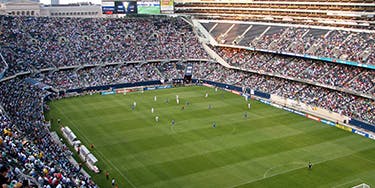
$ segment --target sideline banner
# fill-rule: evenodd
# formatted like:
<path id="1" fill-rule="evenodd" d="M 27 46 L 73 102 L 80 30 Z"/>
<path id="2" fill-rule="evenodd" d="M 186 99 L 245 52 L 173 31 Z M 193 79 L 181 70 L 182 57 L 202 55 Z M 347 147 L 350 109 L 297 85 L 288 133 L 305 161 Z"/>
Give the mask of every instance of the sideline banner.
<path id="1" fill-rule="evenodd" d="M 321 119 L 321 122 L 327 124 L 331 126 L 336 126 L 336 124 L 334 122 L 323 119 Z"/>
<path id="2" fill-rule="evenodd" d="M 115 94 L 115 92 L 113 91 L 104 91 L 100 93 L 102 94 L 100 95 L 108 95 Z"/>
<path id="3" fill-rule="evenodd" d="M 374 139 L 372 135 L 371 136 L 370 138 L 369 134 L 355 129 L 352 129 L 352 132 L 359 135 L 369 138 Z"/>
<path id="4" fill-rule="evenodd" d="M 320 118 L 313 116 L 309 114 L 306 114 L 306 117 L 313 120 L 321 122 L 320 121 L 322 120 Z"/>
<path id="5" fill-rule="evenodd" d="M 335 126 L 339 128 L 347 131 L 352 132 L 352 128 L 341 125 L 337 124 Z"/>
<path id="6" fill-rule="evenodd" d="M 170 85 L 164 85 L 160 86 L 148 87 L 144 87 L 143 89 L 144 91 L 151 90 L 164 89 L 171 88 L 174 86 Z"/>

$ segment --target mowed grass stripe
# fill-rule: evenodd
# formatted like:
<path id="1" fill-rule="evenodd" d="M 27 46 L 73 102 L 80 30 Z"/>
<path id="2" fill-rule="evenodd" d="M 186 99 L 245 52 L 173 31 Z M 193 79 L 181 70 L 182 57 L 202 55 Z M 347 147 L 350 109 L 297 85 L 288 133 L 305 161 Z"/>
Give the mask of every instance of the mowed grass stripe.
<path id="1" fill-rule="evenodd" d="M 216 168 L 166 180 L 142 186 L 140 187 L 169 187 L 178 185 L 180 187 L 209 187 L 213 186 L 224 187 L 234 187 L 241 181 L 240 185 L 267 178 L 276 175 L 286 173 L 292 170 L 301 168 L 306 169 L 308 161 L 312 161 L 314 163 L 322 162 L 350 155 L 362 151 L 367 151 L 374 150 L 374 146 L 366 145 L 367 141 L 360 143 L 352 143 L 354 137 L 344 137 L 335 140 L 312 145 L 306 147 L 298 148 L 282 152 L 259 157 L 237 163 L 231 164 Z M 350 147 L 341 148 L 336 146 L 345 144 L 350 143 Z M 188 186 L 184 185 L 184 182 L 191 182 Z M 276 184 L 270 187 L 278 187 L 278 184 Z M 219 176 L 227 178 L 216 178 Z M 320 156 L 317 159 L 316 156 Z"/>
<path id="2" fill-rule="evenodd" d="M 111 118 L 107 122 L 106 116 L 102 116 L 98 114 L 94 121 L 95 122 L 87 122 L 80 119 L 75 119 L 74 121 L 82 130 L 91 131 L 100 130 L 97 134 L 97 136 L 104 134 L 104 136 L 98 137 L 103 139 L 101 143 L 106 143 L 108 139 L 109 139 L 115 142 L 120 142 L 131 141 L 135 139 L 140 139 L 139 135 L 141 134 L 143 139 L 147 139 L 158 136 L 164 136 L 165 133 L 158 130 L 150 131 L 149 127 L 153 125 L 170 126 L 170 121 L 165 120 L 161 120 L 157 125 L 151 115 L 144 115 L 148 117 L 143 119 L 144 123 L 140 124 L 138 121 L 120 120 L 117 118 Z M 204 129 L 209 131 L 214 119 L 218 124 L 218 126 L 226 128 L 226 125 L 235 125 L 238 123 L 247 123 L 256 127 L 269 126 L 276 126 L 276 124 L 269 124 L 264 120 L 268 118 L 273 118 L 279 122 L 283 120 L 284 116 L 281 114 L 269 114 L 266 116 L 259 116 L 253 117 L 252 112 L 249 112 L 249 118 L 245 119 L 242 112 L 227 113 L 227 114 L 220 116 L 216 115 L 213 113 L 207 113 L 210 115 L 204 115 L 203 111 L 197 114 L 203 114 L 202 116 L 195 116 L 189 119 L 188 117 L 180 118 L 176 118 L 176 122 L 175 130 L 188 131 L 191 129 L 202 129 L 202 124 Z M 119 136 L 113 135 L 109 138 L 105 137 L 106 132 L 113 132 L 114 129 Z M 180 113 L 184 115 L 190 115 L 187 113 Z M 182 130 L 178 127 L 184 127 Z M 96 136 L 94 133 L 89 134 Z M 102 121 L 97 120 L 102 118 Z M 226 132 L 221 133 L 226 135 Z M 93 107 L 94 109 L 99 107 Z M 304 121 L 304 118 L 300 119 Z"/>
<path id="3" fill-rule="evenodd" d="M 210 137 L 220 136 L 228 134 L 228 132 L 234 133 L 238 131 L 244 132 L 259 129 L 266 127 L 272 127 L 277 126 L 283 124 L 269 124 L 264 121 L 267 119 L 260 119 L 248 120 L 241 118 L 236 118 L 230 121 L 228 118 L 227 121 L 221 119 L 216 121 L 219 130 L 220 127 L 220 131 L 212 132 L 212 121 L 210 117 L 202 117 L 200 118 L 196 118 L 185 121 L 178 121 L 175 126 L 171 127 L 170 122 L 149 123 L 147 126 L 129 130 L 125 130 L 121 129 L 121 125 L 119 126 L 109 126 L 116 130 L 118 137 L 116 136 L 109 138 L 104 138 L 112 140 L 108 143 L 128 143 L 128 144 L 140 142 L 149 142 L 154 143 L 154 141 L 159 141 L 158 139 L 161 139 L 158 143 L 162 147 L 164 144 L 163 139 L 169 139 L 173 137 L 179 138 L 179 140 L 186 141 L 185 138 L 193 141 L 197 139 L 202 139 L 202 137 L 193 137 L 196 135 L 207 135 Z M 106 144 L 108 141 L 102 140 L 102 144 L 98 143 L 98 145 Z M 166 145 L 171 144 L 175 144 L 168 141 L 172 140 L 167 140 Z M 141 138 L 136 136 L 140 134 L 144 136 Z M 99 132 L 96 134 L 102 134 L 105 132 Z"/>
<path id="4" fill-rule="evenodd" d="M 373 178 L 375 178 L 375 162 L 370 162 L 370 163 L 366 160 L 360 160 L 357 156 L 367 155 L 367 153 L 375 154 L 373 147 L 372 149 L 365 150 L 351 155 L 345 156 L 331 160 L 320 163 L 314 165 L 313 170 L 306 170 L 305 168 L 301 168 L 285 173 L 284 173 L 257 181 L 238 186 L 242 188 L 249 187 L 268 187 L 277 184 L 281 187 L 286 187 L 290 186 L 297 187 L 332 187 L 342 180 L 353 179 L 360 179 L 362 176 L 356 176 L 365 173 L 371 173 Z M 375 183 L 374 179 L 367 179 L 367 182 Z M 346 187 L 350 187 L 356 184 L 352 184 L 350 185 L 346 185 Z M 335 173 L 336 175 L 332 177 L 332 173 Z M 299 177 L 296 179 L 294 178 Z"/>
<path id="5" fill-rule="evenodd" d="M 150 179 L 135 182 L 142 183 L 138 185 L 148 184 L 157 181 L 169 179 L 215 168 L 252 159 L 255 158 L 272 154 L 320 143 L 348 136 L 345 132 L 335 132 L 335 134 L 328 130 L 318 130 L 307 133 L 303 133 L 296 135 L 264 141 L 257 143 L 245 145 L 208 153 L 203 155 L 195 156 L 177 160 L 146 166 L 141 168 L 133 169 L 128 171 L 130 177 L 142 177 L 143 175 L 158 174 L 157 179 Z M 181 168 L 180 164 L 185 164 L 183 170 L 178 170 Z"/>
<path id="6" fill-rule="evenodd" d="M 87 145 L 94 143 L 95 147 L 92 151 L 99 159 L 98 166 L 104 171 L 109 170 L 111 176 L 115 177 L 120 187 L 130 187 L 134 185 L 138 187 L 232 187 L 238 185 L 244 185 L 288 173 L 300 168 L 306 168 L 307 161 L 322 162 L 350 155 L 360 151 L 374 149 L 374 142 L 341 130 L 321 124 L 297 115 L 250 100 L 253 109 L 248 110 L 246 102 L 243 98 L 233 94 L 221 91 L 215 92 L 213 88 L 195 87 L 187 87 L 128 94 L 127 96 L 115 95 L 103 96 L 97 95 L 65 99 L 53 102 L 50 115 L 55 119 L 61 118 L 64 125 L 70 126 L 77 136 Z M 356 175 L 350 176 L 330 182 L 326 185 L 339 185 L 360 180 L 366 181 L 374 178 L 369 171 L 363 171 Z M 103 174 L 96 175 L 92 174 L 94 179 L 102 187 L 110 187 L 110 182 L 105 180 Z M 137 109 L 133 112 L 129 106 L 137 100 Z M 182 111 L 181 107 L 187 100 L 192 104 Z M 160 116 L 160 124 L 156 125 L 154 119 L 156 114 Z M 176 125 L 172 128 L 170 124 L 171 117 L 176 120 Z M 176 104 L 175 98 L 176 94 L 180 96 L 180 105 Z M 273 180 L 271 185 L 266 187 L 280 187 Z M 243 118 L 244 111 L 249 111 L 247 119 Z M 217 122 L 216 130 L 211 127 L 213 121 Z M 371 153 L 366 158 L 375 158 L 375 154 Z M 155 108 L 155 114 L 150 113 L 151 106 Z M 360 157 L 364 164 L 372 160 L 365 160 Z M 204 98 L 205 92 L 209 93 L 209 98 Z M 208 104 L 212 104 L 212 109 L 208 111 Z M 131 185 L 123 178 L 131 180 Z M 157 102 L 152 100 L 156 94 Z M 164 102 L 167 97 L 170 103 Z M 52 124 L 56 128 L 56 120 Z M 297 173 L 296 178 L 301 175 Z"/>
<path id="7" fill-rule="evenodd" d="M 151 107 L 144 107 L 149 105 L 147 104 L 138 104 L 136 110 L 132 111 L 130 107 L 130 104 L 125 107 L 119 107 L 116 104 L 124 105 L 120 103 L 115 103 L 109 107 L 105 108 L 101 106 L 91 104 L 86 104 L 79 100 L 75 100 L 71 103 L 76 109 L 71 111 L 71 108 L 65 112 L 66 115 L 79 117 L 80 120 L 95 122 L 99 121 L 101 123 L 105 123 L 109 121 L 121 121 L 125 122 L 129 120 L 139 120 L 140 117 L 146 117 L 154 121 L 154 115 L 164 114 L 168 114 L 168 116 L 174 116 L 179 117 L 185 114 L 194 113 L 198 116 L 202 114 L 214 116 L 218 114 L 213 110 L 220 110 L 227 109 L 231 106 L 225 103 L 221 103 L 214 108 L 211 113 L 207 112 L 207 105 L 197 105 L 186 107 L 186 110 L 181 110 L 181 105 L 176 105 L 174 104 L 159 108 L 160 107 L 155 107 L 155 114 L 150 114 Z M 93 112 L 87 115 L 87 111 Z M 231 108 L 234 110 L 240 111 L 235 108 Z M 77 108 L 77 103 L 79 104 L 79 108 Z M 169 115 L 172 110 L 173 114 Z M 167 119 L 165 116 L 163 119 Z M 100 116 L 97 114 L 100 113 Z"/>
<path id="8" fill-rule="evenodd" d="M 140 158 L 142 161 L 142 165 L 148 165 L 163 162 L 176 160 L 193 156 L 202 155 L 212 152 L 219 151 L 225 149 L 230 149 L 235 147 L 242 146 L 247 144 L 260 142 L 268 140 L 277 138 L 281 138 L 301 133 L 301 131 L 291 128 L 287 126 L 277 126 L 275 127 L 267 127 L 252 131 L 244 132 L 240 130 L 232 134 L 236 134 L 236 136 L 230 135 L 225 135 L 214 137 L 207 139 L 202 139 L 191 142 L 192 141 L 187 141 L 179 142 L 179 144 L 173 145 L 167 147 L 163 147 L 151 150 L 145 150 L 141 152 L 135 152 L 131 150 L 127 151 L 126 155 L 119 156 L 112 158 L 115 160 L 123 160 L 128 161 L 128 169 L 136 168 L 140 166 L 135 162 L 133 163 L 132 161 L 138 161 Z M 121 144 L 114 146 L 115 147 L 121 147 Z M 148 156 L 154 156 L 151 158 Z"/>

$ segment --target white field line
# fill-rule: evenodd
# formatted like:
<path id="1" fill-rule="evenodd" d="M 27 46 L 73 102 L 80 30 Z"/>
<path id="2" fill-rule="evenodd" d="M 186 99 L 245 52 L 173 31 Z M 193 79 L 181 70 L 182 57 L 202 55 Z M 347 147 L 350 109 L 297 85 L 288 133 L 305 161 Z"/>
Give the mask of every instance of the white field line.
<path id="1" fill-rule="evenodd" d="M 353 156 L 362 160 L 368 161 L 369 162 L 373 164 L 375 164 L 375 161 L 370 160 L 366 158 L 356 155 L 353 155 Z"/>
<path id="2" fill-rule="evenodd" d="M 301 164 L 306 165 L 306 163 L 300 162 L 293 162 L 291 163 L 281 164 L 270 168 L 264 173 L 263 178 L 267 178 L 267 174 L 272 170 L 279 167 L 286 166 L 290 164 L 303 165 Z"/>
<path id="3" fill-rule="evenodd" d="M 263 177 L 254 179 L 249 181 L 232 186 L 230 187 L 236 187 L 250 183 L 264 179 L 276 176 L 282 174 L 286 173 L 303 168 L 307 168 L 307 162 L 306 165 L 299 167 L 292 168 L 287 170 L 276 173 L 266 177 L 264 177 L 266 173 L 266 172 L 270 170 L 270 169 L 267 169 L 267 170 L 263 176 Z M 314 165 L 315 164 L 319 164 L 327 161 L 334 160 L 338 158 L 345 157 L 343 156 L 339 156 L 337 157 L 328 159 L 319 161 L 312 161 Z M 277 167 L 276 165 L 275 167 L 271 167 L 271 169 L 276 167 Z M 353 154 L 348 154 L 351 155 Z"/>
<path id="4" fill-rule="evenodd" d="M 351 180 L 338 185 L 332 187 L 332 188 L 336 188 L 341 187 L 350 183 L 351 183 L 355 182 L 359 180 L 359 182 L 363 182 L 362 181 L 360 178 L 356 178 L 356 179 Z"/>
<path id="5" fill-rule="evenodd" d="M 115 165 L 110 161 L 106 159 L 102 153 L 98 150 L 96 150 L 104 161 L 106 163 L 114 168 L 128 183 L 134 188 L 136 188 L 136 187 Z M 60 110 L 56 105 L 55 107 L 71 124 L 75 126 L 75 127 L 83 138 L 89 143 L 90 143 L 89 139 L 84 135 L 71 119 L 66 116 L 64 112 Z"/>

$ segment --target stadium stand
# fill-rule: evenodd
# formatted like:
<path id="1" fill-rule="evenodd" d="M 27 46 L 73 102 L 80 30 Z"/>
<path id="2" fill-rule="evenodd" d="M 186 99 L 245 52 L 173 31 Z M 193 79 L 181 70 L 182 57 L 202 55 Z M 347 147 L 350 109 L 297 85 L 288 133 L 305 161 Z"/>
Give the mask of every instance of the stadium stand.
<path id="1" fill-rule="evenodd" d="M 363 121 L 375 125 L 375 109 L 374 105 L 375 87 L 374 70 L 283 55 L 230 48 L 210 47 L 233 67 L 228 68 L 212 61 L 198 40 L 191 26 L 180 18 L 148 17 L 124 19 L 92 19 L 0 16 L 2 20 L 0 50 L 9 67 L 0 83 L 1 131 L 5 133 L 1 137 L 2 164 L 10 168 L 10 178 L 17 182 L 27 181 L 31 184 L 49 187 L 97 187 L 93 181 L 82 171 L 80 166 L 70 160 L 72 155 L 65 145 L 58 144 L 49 131 L 43 112 L 49 108 L 43 101 L 57 98 L 55 91 L 62 91 L 97 86 L 158 80 L 168 81 L 178 78 L 183 78 L 186 65 L 193 64 L 193 79 L 214 81 L 249 88 L 299 101 Z M 279 50 L 279 44 L 284 44 L 283 48 L 308 54 L 315 45 L 316 51 L 325 50 L 329 56 L 336 53 L 330 51 L 346 41 L 352 54 L 347 57 L 354 59 L 359 58 L 354 53 L 367 53 L 365 49 L 374 50 L 369 45 L 373 44 L 373 34 L 361 34 L 336 31 L 326 31 L 315 29 L 257 25 L 215 24 L 209 22 L 203 26 L 222 41 L 237 40 L 241 44 L 251 44 Z M 371 50 L 366 62 L 374 58 Z M 328 38 L 318 39 L 322 34 Z M 301 39 L 309 43 L 302 45 Z M 289 44 L 295 44 L 292 48 Z"/>
<path id="2" fill-rule="evenodd" d="M 287 56 L 277 55 L 267 53 L 257 52 L 241 49 L 217 47 L 212 48 L 226 61 L 233 66 L 247 70 L 251 70 L 261 72 L 266 72 L 289 77 L 293 77 L 309 81 L 312 83 L 318 83 L 330 86 L 335 86 L 354 91 L 352 92 L 365 93 L 374 96 L 374 76 L 375 72 L 374 70 L 357 67 L 324 62 L 315 60 L 309 60 Z M 358 87 L 362 89 L 354 89 Z"/>
<path id="3" fill-rule="evenodd" d="M 255 74 L 244 71 L 236 70 L 231 70 L 218 65 L 213 65 L 207 66 L 206 64 L 195 66 L 199 80 L 200 79 L 205 79 L 213 81 L 237 85 L 247 87 L 277 95 L 286 97 L 300 101 L 332 111 L 355 118 L 361 119 L 373 124 L 375 123 L 374 114 L 375 114 L 374 101 L 373 99 L 369 99 L 325 88 L 302 83 L 285 79 L 258 74 Z"/>
<path id="4" fill-rule="evenodd" d="M 276 23 L 281 23 L 326 26 L 332 26 L 356 28 L 373 28 L 374 26 L 373 22 L 374 1 L 370 0 L 354 0 L 356 1 L 346 0 L 342 1 L 336 0 L 329 1 L 315 0 L 300 0 L 296 1 L 286 0 L 277 1 L 271 0 L 243 1 L 233 1 L 229 0 L 215 1 L 201 1 L 197 0 L 185 1 L 177 0 L 175 4 L 175 12 L 184 14 L 188 14 L 198 19 L 210 19 L 233 20 L 250 21 Z"/>
<path id="5" fill-rule="evenodd" d="M 256 90 L 273 94 L 300 101 L 348 116 L 357 118 L 374 124 L 375 120 L 373 115 L 375 110 L 373 105 L 374 100 L 346 93 L 301 82 L 293 81 L 281 78 L 238 70 L 226 68 L 219 64 L 214 64 L 205 62 L 203 63 L 195 62 L 193 78 L 197 79 L 214 81 L 244 87 L 248 87 Z M 48 78 L 49 84 L 58 89 L 70 89 L 82 87 L 88 87 L 102 85 L 106 85 L 118 83 L 131 83 L 139 81 L 158 80 L 165 78 L 171 79 L 176 78 L 183 78 L 183 70 L 187 63 L 177 62 L 175 63 L 152 63 L 140 65 L 132 65 L 134 64 L 124 65 L 120 70 L 117 66 L 95 67 L 88 68 L 83 71 L 79 70 L 74 73 L 71 71 L 62 71 L 57 75 L 60 77 L 73 77 L 73 83 L 85 83 L 84 85 L 78 86 L 73 84 L 67 87 L 66 82 L 62 82 L 58 79 Z M 156 76 L 148 77 L 136 76 L 150 71 L 146 68 L 138 68 L 140 67 L 147 67 L 151 69 L 164 69 Z M 44 82 L 47 77 L 40 74 L 37 80 Z M 103 75 L 103 70 L 106 70 L 106 74 Z M 125 77 L 129 79 L 126 80 L 122 79 Z"/>
<path id="6" fill-rule="evenodd" d="M 44 69 L 52 69 L 60 67 L 120 62 L 153 60 L 158 59 L 207 59 L 207 55 L 200 45 L 191 28 L 188 24 L 181 19 L 175 18 L 148 18 L 120 19 L 93 19 L 38 17 L 22 17 L 0 16 L 2 21 L 1 40 L 1 52 L 4 56 L 7 62 L 16 62 L 9 64 L 9 70 L 5 75 L 10 76 L 18 72 L 23 72 Z"/>
<path id="7" fill-rule="evenodd" d="M 237 30 L 233 31 L 221 25 L 232 25 L 228 23 L 213 22 L 217 24 L 213 31 L 207 30 L 214 39 L 220 44 L 237 45 L 252 47 L 258 49 L 270 50 L 278 52 L 290 53 L 303 55 L 307 55 L 337 59 L 368 64 L 375 64 L 374 57 L 375 59 L 375 40 L 375 33 L 359 32 L 352 31 L 317 28 L 298 27 L 292 26 L 265 25 L 247 24 L 247 28 L 244 23 L 233 23 L 233 28 L 241 29 L 241 31 Z M 203 26 L 210 23 L 202 22 Z"/>
<path id="8" fill-rule="evenodd" d="M 32 85 L 21 79 L 16 78 L 0 83 L 1 93 L 0 101 L 3 106 L 6 113 L 3 113 L 1 117 L 1 129 L 4 133 L 6 129 L 8 133 L 1 137 L 2 143 L 1 152 L 2 150 L 2 165 L 7 165 L 11 171 L 10 179 L 20 182 L 26 177 L 25 179 L 35 186 L 42 186 L 46 185 L 57 187 L 78 187 L 82 186 L 91 187 L 95 187 L 95 184 L 86 176 L 81 173 L 79 167 L 72 164 L 69 159 L 72 155 L 66 146 L 61 146 L 56 143 L 52 137 L 47 126 L 47 122 L 44 121 L 43 108 L 43 97 L 48 93 L 35 86 Z"/>

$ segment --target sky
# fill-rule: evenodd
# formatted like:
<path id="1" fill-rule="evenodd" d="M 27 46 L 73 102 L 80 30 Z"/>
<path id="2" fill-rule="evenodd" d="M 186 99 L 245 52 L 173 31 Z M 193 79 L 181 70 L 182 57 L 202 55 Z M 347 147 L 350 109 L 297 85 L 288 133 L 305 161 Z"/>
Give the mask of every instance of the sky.
<path id="1" fill-rule="evenodd" d="M 60 4 L 67 4 L 71 3 L 84 2 L 91 2 L 95 4 L 101 4 L 101 1 L 103 0 L 59 0 L 60 2 Z M 46 4 L 50 4 L 51 2 L 51 0 L 40 0 L 41 3 Z"/>

